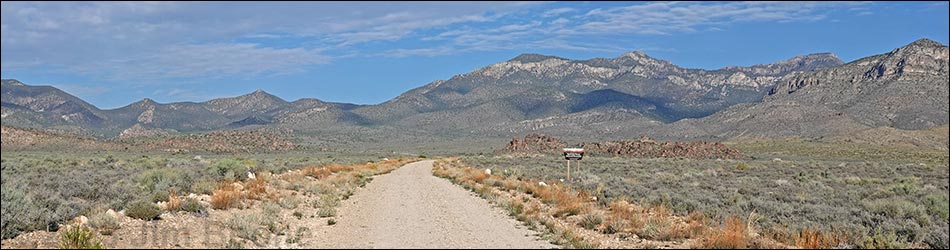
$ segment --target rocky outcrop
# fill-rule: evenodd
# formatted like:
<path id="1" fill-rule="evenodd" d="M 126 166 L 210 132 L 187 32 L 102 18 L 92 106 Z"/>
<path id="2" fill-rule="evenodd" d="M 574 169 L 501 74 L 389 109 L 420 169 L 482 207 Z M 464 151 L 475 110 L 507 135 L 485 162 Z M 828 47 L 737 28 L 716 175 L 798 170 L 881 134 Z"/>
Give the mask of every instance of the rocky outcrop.
<path id="1" fill-rule="evenodd" d="M 929 129 L 947 124 L 949 106 L 947 99 L 950 80 L 948 62 L 950 51 L 947 46 L 927 39 L 921 39 L 887 53 L 863 58 L 841 66 L 787 77 L 759 103 L 726 109 L 699 121 L 697 126 L 705 127 L 722 137 L 741 135 L 757 137 L 791 136 L 808 137 L 849 134 L 869 128 L 890 127 L 905 130 Z"/>
<path id="2" fill-rule="evenodd" d="M 504 150 L 508 152 L 536 152 L 541 153 L 559 151 L 567 145 L 560 140 L 560 139 L 542 134 L 530 134 L 525 136 L 523 140 L 519 140 L 518 138 L 512 138 Z"/>
<path id="3" fill-rule="evenodd" d="M 117 138 L 122 139 L 126 139 L 138 137 L 144 137 L 157 136 L 168 135 L 176 132 L 173 130 L 169 130 L 150 128 L 146 128 L 140 124 L 136 124 L 131 127 L 122 131 Z"/>

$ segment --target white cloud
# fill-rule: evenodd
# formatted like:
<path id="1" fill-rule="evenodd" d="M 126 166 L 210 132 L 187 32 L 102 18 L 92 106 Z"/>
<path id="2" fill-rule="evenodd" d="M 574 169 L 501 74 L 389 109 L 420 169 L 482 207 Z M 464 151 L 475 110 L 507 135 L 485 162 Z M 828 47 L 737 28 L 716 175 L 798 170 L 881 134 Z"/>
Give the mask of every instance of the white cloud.
<path id="1" fill-rule="evenodd" d="M 739 22 L 784 22 L 817 21 L 827 17 L 824 13 L 832 7 L 861 5 L 867 3 L 828 3 L 806 2 L 740 2 L 718 3 L 684 2 L 656 2 L 647 4 L 619 7 L 594 9 L 586 13 L 585 17 L 589 21 L 576 27 L 577 33 L 592 34 L 614 33 L 619 34 L 663 35 L 713 29 L 723 25 Z"/>
<path id="2" fill-rule="evenodd" d="M 423 31 L 457 24 L 489 22 L 515 9 L 532 7 L 538 4 L 521 2 L 489 3 L 468 2 L 438 3 L 423 2 L 408 4 L 378 3 L 355 4 L 340 2 L 159 2 L 155 3 L 101 2 L 2 2 L 2 71 L 36 67 L 53 67 L 114 79 L 189 77 L 208 77 L 214 74 L 236 74 L 243 75 L 288 73 L 310 64 L 326 62 L 336 56 L 347 57 L 360 52 L 355 46 L 369 42 L 401 40 Z M 245 39 L 266 39 L 266 43 L 279 42 L 280 48 L 267 45 L 250 45 Z"/>
<path id="3" fill-rule="evenodd" d="M 549 10 L 541 14 L 542 17 L 552 17 L 562 15 L 562 14 L 576 11 L 574 8 L 564 7 L 560 8 L 558 8 Z"/>
<path id="4" fill-rule="evenodd" d="M 547 7 L 542 3 L 508 2 L 497 3 L 462 2 L 442 3 L 420 2 L 408 4 L 381 3 L 309 2 L 174 2 L 130 3 L 82 2 L 50 3 L 2 2 L 2 67 L 4 71 L 43 67 L 56 68 L 111 79 L 158 79 L 215 77 L 225 75 L 252 76 L 298 72 L 310 65 L 326 63 L 338 58 L 362 56 L 437 56 L 479 51 L 532 50 L 539 48 L 622 52 L 631 50 L 630 44 L 599 44 L 590 40 L 612 36 L 650 36 L 697 32 L 714 32 L 728 29 L 730 24 L 745 22 L 811 22 L 825 20 L 829 11 L 842 10 L 858 13 L 869 10 L 868 3 L 768 2 L 653 2 L 589 9 L 578 7 Z"/>
<path id="5" fill-rule="evenodd" d="M 318 51 L 299 48 L 286 49 L 267 47 L 262 47 L 256 44 L 240 44 L 231 44 L 175 45 L 125 58 L 93 63 L 74 67 L 75 71 L 94 75 L 103 72 L 110 72 L 109 78 L 117 80 L 132 80 L 180 78 L 199 78 L 211 76 L 253 76 L 265 74 L 283 74 L 301 70 L 304 66 L 328 62 L 329 58 Z"/>

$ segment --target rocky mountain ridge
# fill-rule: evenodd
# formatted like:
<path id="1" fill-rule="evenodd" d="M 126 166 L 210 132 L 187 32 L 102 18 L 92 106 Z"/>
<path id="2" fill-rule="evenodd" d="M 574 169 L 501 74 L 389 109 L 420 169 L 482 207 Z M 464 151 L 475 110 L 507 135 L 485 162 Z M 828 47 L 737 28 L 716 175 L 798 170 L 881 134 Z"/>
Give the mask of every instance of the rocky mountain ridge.
<path id="1" fill-rule="evenodd" d="M 471 136 L 507 137 L 512 135 L 539 132 L 575 137 L 610 138 L 618 136 L 649 134 L 665 139 L 686 138 L 722 139 L 738 136 L 812 136 L 833 135 L 882 126 L 903 129 L 925 129 L 947 124 L 947 46 L 923 39 L 887 53 L 868 57 L 844 64 L 832 53 L 820 53 L 793 57 L 776 63 L 708 70 L 683 68 L 664 60 L 653 58 L 640 51 L 629 52 L 618 57 L 575 60 L 536 54 L 522 54 L 512 59 L 419 87 L 381 104 L 361 105 L 325 102 L 310 98 L 289 102 L 261 90 L 241 96 L 197 102 L 158 103 L 148 98 L 117 109 L 102 110 L 53 87 L 27 85 L 12 79 L 3 80 L 3 125 L 8 126 L 72 131 L 98 137 L 133 137 L 265 127 L 284 128 L 313 134 L 342 133 L 356 136 L 374 131 L 411 131 L 415 134 L 436 134 L 450 137 Z"/>

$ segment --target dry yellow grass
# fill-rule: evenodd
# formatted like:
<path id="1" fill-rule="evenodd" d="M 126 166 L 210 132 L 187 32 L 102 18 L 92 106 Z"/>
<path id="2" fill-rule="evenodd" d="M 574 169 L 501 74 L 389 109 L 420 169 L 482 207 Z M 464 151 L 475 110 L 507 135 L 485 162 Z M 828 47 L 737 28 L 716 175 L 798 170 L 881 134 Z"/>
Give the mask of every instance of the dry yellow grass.
<path id="1" fill-rule="evenodd" d="M 840 234 L 833 233 L 826 233 L 811 229 L 802 230 L 795 238 L 794 241 L 795 246 L 807 249 L 826 249 L 835 247 L 844 242 L 846 242 L 847 238 Z"/>
<path id="2" fill-rule="evenodd" d="M 246 182 L 244 185 L 245 199 L 251 199 L 260 200 L 267 197 L 267 181 L 263 178 L 257 178 Z"/>
<path id="3" fill-rule="evenodd" d="M 177 211 L 181 209 L 182 199 L 177 195 L 177 191 L 173 189 L 169 191 L 169 196 L 168 201 L 166 204 L 165 209 L 168 211 Z"/>
<path id="4" fill-rule="evenodd" d="M 307 167 L 300 170 L 304 175 L 312 177 L 317 179 L 321 179 L 327 177 L 331 175 L 331 171 L 325 167 L 318 167 L 310 166 L 312 167 Z"/>
<path id="5" fill-rule="evenodd" d="M 743 220 L 736 217 L 731 217 L 726 219 L 724 223 L 718 228 L 706 231 L 703 235 L 699 242 L 701 248 L 724 249 L 744 249 L 750 247 L 750 238 L 748 232 L 748 225 Z"/>
<path id="6" fill-rule="evenodd" d="M 237 182 L 228 181 L 224 181 L 219 184 L 219 188 L 212 193 L 210 202 L 212 208 L 217 209 L 227 209 L 235 207 L 239 205 L 243 196 L 241 190 L 234 184 Z"/>
<path id="7" fill-rule="evenodd" d="M 351 166 L 347 166 L 336 164 L 332 164 L 326 167 L 328 171 L 332 173 L 336 173 L 344 171 L 351 171 L 355 168 Z M 367 165 L 363 165 L 364 168 Z"/>

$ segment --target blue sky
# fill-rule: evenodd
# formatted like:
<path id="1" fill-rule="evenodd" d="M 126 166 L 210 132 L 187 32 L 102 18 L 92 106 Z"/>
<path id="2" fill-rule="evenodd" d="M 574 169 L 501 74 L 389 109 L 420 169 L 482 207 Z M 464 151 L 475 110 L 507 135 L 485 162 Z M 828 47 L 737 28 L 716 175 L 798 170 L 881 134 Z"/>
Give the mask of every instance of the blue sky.
<path id="1" fill-rule="evenodd" d="M 28 84 L 57 86 L 102 108 L 116 108 L 147 97 L 161 102 L 194 101 L 245 94 L 260 88 L 290 101 L 309 96 L 327 101 L 373 104 L 386 101 L 410 89 L 508 59 L 523 53 L 540 53 L 574 59 L 615 57 L 635 49 L 684 67 L 711 69 L 769 63 L 808 53 L 833 52 L 845 62 L 889 51 L 924 37 L 948 44 L 948 2 L 483 2 L 146 2 L 2 2 L 2 78 L 16 78 Z"/>

